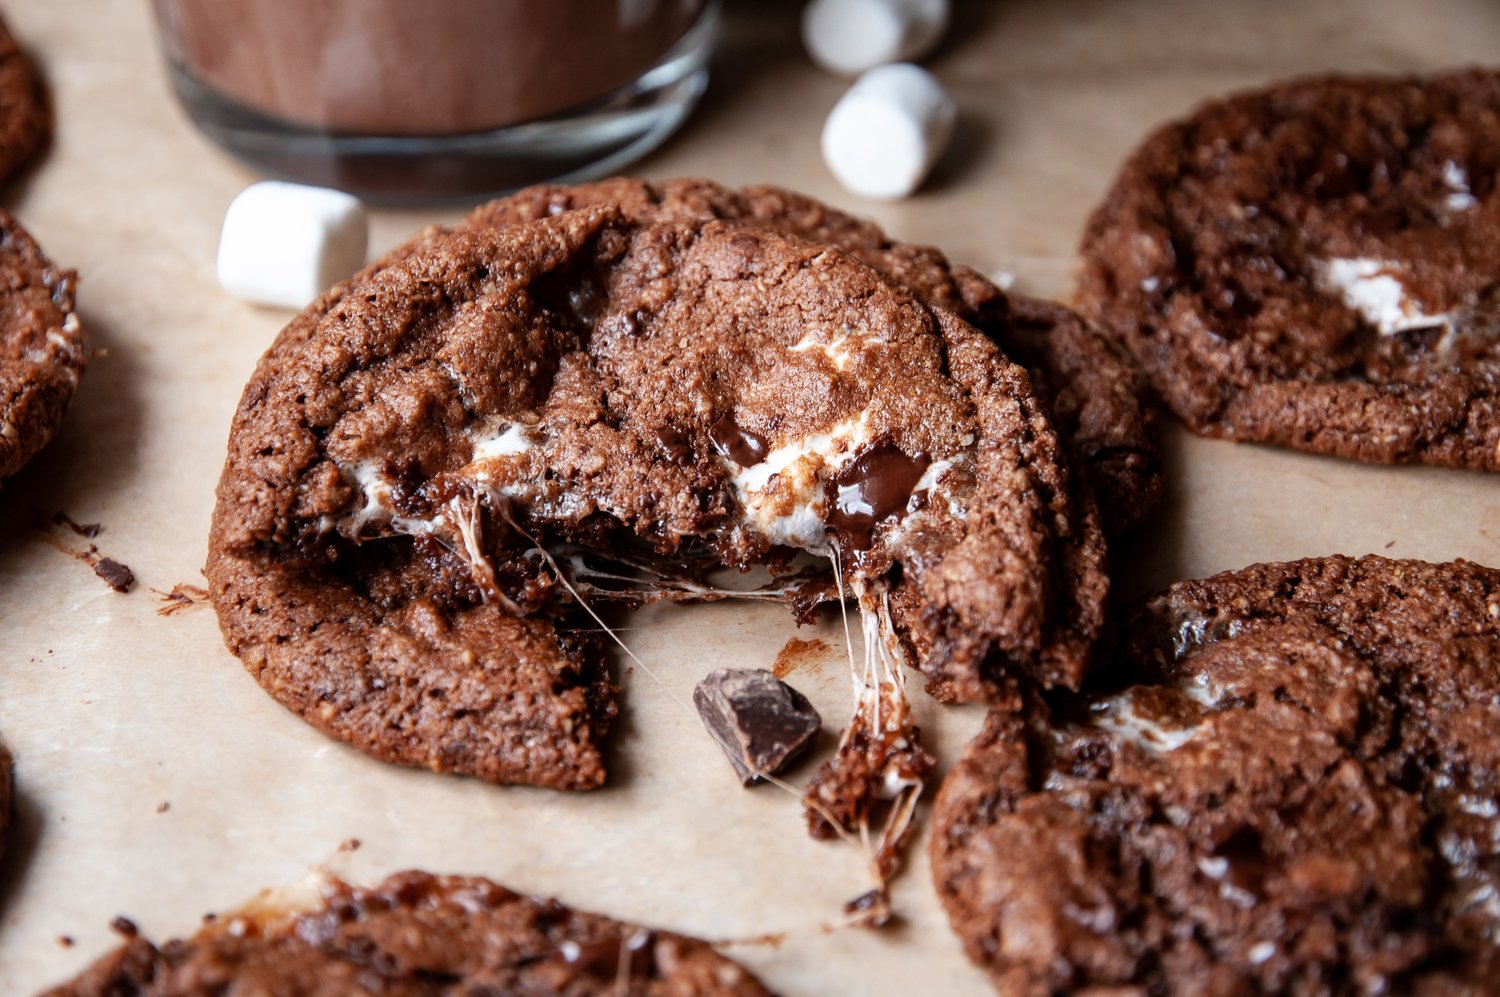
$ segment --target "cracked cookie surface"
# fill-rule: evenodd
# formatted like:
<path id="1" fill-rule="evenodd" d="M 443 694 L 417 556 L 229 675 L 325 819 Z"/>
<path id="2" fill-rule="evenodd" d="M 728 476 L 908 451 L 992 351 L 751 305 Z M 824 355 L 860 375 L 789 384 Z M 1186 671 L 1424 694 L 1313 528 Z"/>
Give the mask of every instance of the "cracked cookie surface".
<path id="1" fill-rule="evenodd" d="M 1081 310 L 1117 337 L 1138 358 L 1164 402 L 1196 432 L 1384 463 L 1415 462 L 1500 471 L 1500 303 L 1494 276 L 1500 269 L 1500 158 L 1492 139 L 1500 117 L 1500 74 L 1473 71 L 1426 78 L 1324 78 L 1299 81 L 1221 100 L 1159 130 L 1130 158 L 1087 228 L 1082 247 Z"/>
<path id="2" fill-rule="evenodd" d="M 877 227 L 799 193 L 766 185 L 732 189 L 700 178 L 650 182 L 626 177 L 570 186 L 540 185 L 477 207 L 456 226 L 461 231 L 512 224 L 590 206 L 615 205 L 636 221 L 666 220 L 688 222 L 721 219 L 752 225 L 845 251 L 932 305 L 951 311 L 989 336 L 1015 361 L 1029 368 L 1034 384 L 1083 478 L 1091 485 L 1106 529 L 1112 533 L 1128 530 L 1157 505 L 1163 490 L 1154 412 L 1144 401 L 1146 390 L 1141 375 L 1114 342 L 1062 305 L 1005 293 L 971 267 L 952 264 L 938 249 L 893 241 Z"/>
<path id="3" fill-rule="evenodd" d="M 1432 564 L 1371 557 L 1264 564 L 1174 586 L 1146 602 L 1126 625 L 1121 651 L 1090 696 L 994 712 L 943 786 L 935 806 L 932 851 L 937 888 L 969 955 L 1004 993 L 1026 994 L 1095 987 L 1139 987 L 1157 993 L 1489 993 L 1500 970 L 1500 725 L 1500 571 L 1467 563 Z"/>

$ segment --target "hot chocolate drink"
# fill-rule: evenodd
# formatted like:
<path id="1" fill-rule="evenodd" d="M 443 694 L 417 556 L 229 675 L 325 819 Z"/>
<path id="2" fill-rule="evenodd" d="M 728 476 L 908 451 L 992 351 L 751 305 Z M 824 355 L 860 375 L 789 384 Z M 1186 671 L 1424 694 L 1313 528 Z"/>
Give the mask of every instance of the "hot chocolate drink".
<path id="1" fill-rule="evenodd" d="M 585 170 L 592 165 L 614 169 L 661 140 L 681 119 L 701 91 L 712 19 L 709 0 L 448 0 L 436 5 L 396 0 L 153 0 L 173 83 L 193 119 L 213 140 L 268 171 L 382 197 L 468 196 Z"/>

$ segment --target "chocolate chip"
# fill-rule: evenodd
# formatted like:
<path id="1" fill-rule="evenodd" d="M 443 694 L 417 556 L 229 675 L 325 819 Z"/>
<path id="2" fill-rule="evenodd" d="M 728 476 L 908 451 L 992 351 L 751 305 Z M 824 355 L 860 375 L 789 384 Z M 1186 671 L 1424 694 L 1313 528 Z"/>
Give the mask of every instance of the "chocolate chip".
<path id="1" fill-rule="evenodd" d="M 776 774 L 811 747 L 821 727 L 820 717 L 805 697 L 764 669 L 719 669 L 702 680 L 694 690 L 694 702 L 709 733 L 716 739 L 745 786 L 761 780 L 762 774 Z"/>
<path id="2" fill-rule="evenodd" d="M 135 577 L 129 567 L 108 557 L 104 557 L 91 564 L 96 575 L 117 592 L 128 592 L 130 588 L 135 582 Z"/>

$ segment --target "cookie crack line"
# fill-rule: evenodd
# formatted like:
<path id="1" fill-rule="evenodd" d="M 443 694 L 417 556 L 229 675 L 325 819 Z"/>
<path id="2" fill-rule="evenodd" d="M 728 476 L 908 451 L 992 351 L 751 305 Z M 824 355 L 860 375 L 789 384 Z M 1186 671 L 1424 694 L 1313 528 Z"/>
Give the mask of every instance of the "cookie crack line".
<path id="1" fill-rule="evenodd" d="M 715 565 L 785 569 L 798 550 L 832 561 L 839 603 L 846 580 L 862 617 L 866 662 L 852 669 L 855 719 L 806 795 L 811 829 L 870 842 L 877 889 L 861 908 L 878 912 L 932 762 L 909 715 L 903 668 L 915 663 L 940 697 L 973 700 L 1001 694 L 1017 679 L 1075 685 L 1088 667 L 1089 637 L 1077 633 L 1079 619 L 1102 620 L 1103 542 L 1086 498 L 1076 521 L 1064 452 L 1026 376 L 982 334 L 835 249 L 728 220 L 642 220 L 606 204 L 521 222 L 430 234 L 324 299 L 285 329 L 246 388 L 220 485 L 207 571 L 226 642 L 274 697 L 321 729 L 381 759 L 490 779 L 582 790 L 605 780 L 600 744 L 617 709 L 602 643 L 567 624 L 584 599 L 568 553 L 579 548 L 668 575 L 681 554 L 708 551 Z M 735 597 L 688 576 L 651 595 Z M 801 583 L 785 592 L 801 615 L 829 593 Z"/>

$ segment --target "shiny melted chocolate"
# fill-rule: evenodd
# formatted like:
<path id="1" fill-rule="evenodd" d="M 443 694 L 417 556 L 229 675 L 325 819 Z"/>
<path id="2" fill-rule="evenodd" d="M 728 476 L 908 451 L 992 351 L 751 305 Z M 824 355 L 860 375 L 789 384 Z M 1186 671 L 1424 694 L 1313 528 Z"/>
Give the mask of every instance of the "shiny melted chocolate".
<path id="1" fill-rule="evenodd" d="M 925 452 L 910 456 L 888 439 L 870 445 L 841 469 L 827 484 L 827 526 L 855 550 L 866 550 L 872 545 L 874 528 L 880 523 L 892 517 L 900 518 L 906 514 L 915 487 L 932 462 Z"/>
<path id="2" fill-rule="evenodd" d="M 670 426 L 665 426 L 656 430 L 656 438 L 659 445 L 671 460 L 679 464 L 687 464 L 691 463 L 693 452 L 691 444 L 686 434 Z"/>
<path id="3" fill-rule="evenodd" d="M 761 462 L 769 451 L 768 442 L 763 436 L 739 426 L 731 413 L 725 413 L 710 426 L 710 438 L 718 452 L 743 467 L 749 467 Z"/>

